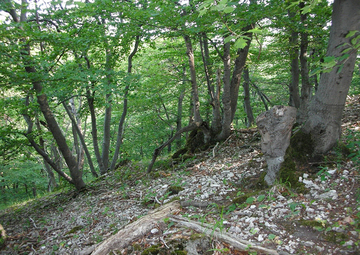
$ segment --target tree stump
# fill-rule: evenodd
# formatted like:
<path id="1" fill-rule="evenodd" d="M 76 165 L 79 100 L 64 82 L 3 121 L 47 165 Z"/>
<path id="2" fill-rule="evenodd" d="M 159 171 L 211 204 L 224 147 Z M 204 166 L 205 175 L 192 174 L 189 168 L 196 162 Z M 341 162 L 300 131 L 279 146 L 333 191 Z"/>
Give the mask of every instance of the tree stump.
<path id="1" fill-rule="evenodd" d="M 256 121 L 259 131 L 261 135 L 261 150 L 265 155 L 268 166 L 267 173 L 265 177 L 265 180 L 268 185 L 272 186 L 278 177 L 279 170 L 281 164 L 284 160 L 285 153 L 290 143 L 291 131 L 294 124 L 296 120 L 296 108 L 288 106 L 275 106 L 271 109 L 261 114 L 257 117 Z"/>

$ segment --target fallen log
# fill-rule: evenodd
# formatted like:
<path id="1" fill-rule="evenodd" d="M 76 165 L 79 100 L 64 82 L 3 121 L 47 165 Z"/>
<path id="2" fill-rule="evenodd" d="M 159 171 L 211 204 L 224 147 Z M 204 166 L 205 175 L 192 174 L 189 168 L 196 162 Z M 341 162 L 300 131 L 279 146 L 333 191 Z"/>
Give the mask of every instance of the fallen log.
<path id="1" fill-rule="evenodd" d="M 117 233 L 106 240 L 96 247 L 93 252 L 87 253 L 87 254 L 98 255 L 103 255 L 108 254 L 112 251 L 117 250 L 121 250 L 128 246 L 129 244 L 143 236 L 154 228 L 156 227 L 157 223 L 168 217 L 172 214 L 180 211 L 180 205 L 178 201 L 174 201 L 158 208 L 134 222 L 126 226 L 121 230 Z M 86 251 L 81 253 L 86 254 Z"/>
<path id="2" fill-rule="evenodd" d="M 176 223 L 181 226 L 189 228 L 213 238 L 226 243 L 241 251 L 254 251 L 274 255 L 278 255 L 277 251 L 256 245 L 255 244 L 245 240 L 242 240 L 236 237 L 234 237 L 227 233 L 223 233 L 213 228 L 213 226 L 203 223 L 200 225 L 196 222 L 188 219 L 173 215 L 168 218 Z"/>

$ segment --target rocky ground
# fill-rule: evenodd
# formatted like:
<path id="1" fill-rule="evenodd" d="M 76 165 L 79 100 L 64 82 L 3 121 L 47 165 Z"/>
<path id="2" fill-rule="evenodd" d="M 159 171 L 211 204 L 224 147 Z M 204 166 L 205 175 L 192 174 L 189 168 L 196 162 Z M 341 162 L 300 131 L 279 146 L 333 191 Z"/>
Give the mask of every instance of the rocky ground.
<path id="1" fill-rule="evenodd" d="M 260 152 L 259 135 L 256 130 L 235 131 L 226 142 L 219 144 L 183 163 L 170 167 L 164 163 L 165 167 L 155 169 L 150 176 L 142 175 L 146 166 L 129 162 L 117 170 L 90 184 L 85 192 L 78 194 L 74 192 L 58 193 L 0 212 L 0 222 L 4 227 L 8 236 L 6 247 L 0 250 L 0 254 L 91 254 L 98 245 L 130 224 L 135 222 L 155 208 L 159 208 L 170 201 L 179 200 L 182 206 L 176 217 L 194 222 L 208 230 L 203 233 L 177 223 L 174 218 L 169 217 L 156 224 L 152 229 L 113 254 L 267 254 L 262 250 L 252 250 L 252 246 L 262 247 L 279 254 L 360 254 L 359 242 L 360 212 L 359 167 L 356 162 L 339 157 L 333 157 L 339 153 L 333 150 L 323 162 L 317 162 L 316 172 L 312 164 L 312 171 L 302 173 L 298 181 L 306 186 L 301 192 L 294 189 L 286 180 L 282 180 L 271 188 L 258 189 L 258 178 L 266 169 L 265 159 Z M 351 97 L 349 101 L 344 120 L 344 135 L 359 133 L 359 97 Z M 214 234 L 219 233 L 236 239 L 251 242 L 248 249 L 240 250 Z"/>

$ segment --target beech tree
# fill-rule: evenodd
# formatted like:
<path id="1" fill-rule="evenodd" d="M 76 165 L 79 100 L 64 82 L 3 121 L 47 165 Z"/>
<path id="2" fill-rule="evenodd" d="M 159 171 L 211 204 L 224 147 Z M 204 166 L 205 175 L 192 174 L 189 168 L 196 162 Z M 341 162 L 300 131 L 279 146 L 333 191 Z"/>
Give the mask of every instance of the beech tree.
<path id="1" fill-rule="evenodd" d="M 315 154 L 322 154 L 327 152 L 336 144 L 340 137 L 341 133 L 341 121 L 342 115 L 352 78 L 358 50 L 360 47 L 360 1 L 356 0 L 335 0 L 333 4 L 332 22 L 328 47 L 324 65 L 327 69 L 323 70 L 318 88 L 315 95 L 312 100 L 309 109 L 308 118 L 302 129 L 306 133 L 311 134 L 315 146 L 314 151 Z"/>

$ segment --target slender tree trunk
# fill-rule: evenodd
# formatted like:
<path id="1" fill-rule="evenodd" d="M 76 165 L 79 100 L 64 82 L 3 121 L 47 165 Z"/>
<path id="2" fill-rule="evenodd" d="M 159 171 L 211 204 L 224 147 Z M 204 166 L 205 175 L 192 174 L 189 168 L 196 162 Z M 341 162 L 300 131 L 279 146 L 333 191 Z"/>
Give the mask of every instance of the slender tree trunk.
<path id="1" fill-rule="evenodd" d="M 216 88 L 214 92 L 214 96 L 212 104 L 213 104 L 213 116 L 211 129 L 214 134 L 219 134 L 221 131 L 222 126 L 221 121 L 221 115 L 220 102 L 221 82 L 221 70 L 222 69 L 218 68 L 216 74 L 217 78 L 216 83 Z"/>
<path id="2" fill-rule="evenodd" d="M 109 165 L 110 142 L 110 137 L 111 125 L 112 105 L 112 101 L 111 99 L 112 93 L 110 92 L 106 94 L 105 105 L 105 113 L 103 127 L 103 132 L 102 155 L 102 160 L 104 167 L 100 173 L 104 174 L 108 171 Z M 106 81 L 108 87 L 112 84 L 112 75 L 110 74 L 112 71 L 112 53 L 106 38 L 105 37 L 104 42 L 106 49 L 106 56 L 105 69 L 107 73 L 106 76 Z M 102 20 L 103 24 L 105 25 L 105 20 Z M 109 87 L 107 90 L 110 91 Z"/>
<path id="3" fill-rule="evenodd" d="M 86 144 L 80 140 L 84 137 L 83 136 L 84 132 L 82 131 L 81 124 L 81 120 L 79 116 L 79 112 L 81 108 L 81 98 L 79 101 L 79 107 L 77 110 L 75 105 L 74 98 L 70 98 L 70 106 L 72 114 L 73 115 L 76 122 L 71 122 L 73 123 L 72 128 L 73 126 L 73 134 L 77 141 L 76 149 L 77 155 L 78 169 L 83 169 L 83 167 L 85 160 L 85 150 Z M 80 136 L 79 134 L 80 143 L 78 143 L 78 138 L 77 140 L 78 133 L 82 135 Z M 78 127 L 79 132 L 77 132 L 76 127 Z M 96 171 L 93 168 L 94 172 Z"/>
<path id="4" fill-rule="evenodd" d="M 90 92 L 90 90 L 91 89 L 87 88 L 87 97 L 88 105 L 90 113 L 91 121 L 91 132 L 94 150 L 95 155 L 97 160 L 100 172 L 101 173 L 107 172 L 105 170 L 105 169 L 100 152 L 98 141 L 97 127 L 97 123 L 95 110 L 94 103 L 94 94 Z"/>
<path id="5" fill-rule="evenodd" d="M 110 169 L 110 170 L 114 170 L 119 156 L 120 151 L 120 147 L 122 143 L 124 126 L 125 120 L 127 113 L 128 105 L 128 101 L 127 97 L 129 89 L 129 85 L 125 86 L 125 91 L 123 103 L 123 110 L 122 115 L 119 122 L 117 136 L 117 141 L 115 146 L 115 150 L 111 164 Z M 138 34 L 135 39 L 134 49 L 133 50 L 130 54 L 128 58 L 128 68 L 127 73 L 130 74 L 132 73 L 132 66 L 133 68 L 132 62 L 133 58 L 137 52 L 140 42 L 140 37 Z"/>
<path id="6" fill-rule="evenodd" d="M 105 104 L 106 104 L 104 121 L 103 128 L 103 135 L 102 152 L 102 156 L 101 156 L 103 164 L 104 165 L 101 174 L 105 174 L 108 170 L 109 160 L 110 144 L 111 119 L 112 106 L 110 105 L 112 104 L 111 99 L 111 94 L 107 94 L 106 96 L 106 100 Z"/>
<path id="7" fill-rule="evenodd" d="M 338 61 L 339 65 L 334 67 L 329 73 L 323 73 L 321 76 L 319 86 L 315 95 L 313 98 L 309 107 L 309 117 L 302 129 L 306 133 L 310 133 L 315 145 L 314 154 L 323 154 L 330 150 L 336 143 L 340 137 L 341 133 L 341 119 L 352 77 L 358 50 L 352 47 L 348 53 L 349 57 L 342 61 Z M 332 24 L 330 31 L 330 35 L 327 53 L 329 57 L 333 56 L 337 58 L 344 55 L 343 50 L 349 48 L 352 44 L 351 40 L 359 35 L 360 27 L 360 17 L 359 13 L 360 7 L 360 1 L 356 0 L 335 0 L 333 5 Z M 357 31 L 354 36 L 347 38 L 349 31 Z"/>
<path id="8" fill-rule="evenodd" d="M 298 37 L 298 33 L 294 28 L 290 28 L 290 32 L 291 32 L 289 40 L 289 51 L 291 66 L 291 81 L 289 85 L 289 93 L 290 91 L 289 100 L 289 105 L 292 106 L 296 107 L 298 109 L 300 106 L 299 84 L 299 76 L 300 78 L 299 69 L 299 56 Z M 288 13 L 290 19 L 293 23 L 297 22 L 295 20 L 296 13 L 293 12 L 289 10 Z"/>
<path id="9" fill-rule="evenodd" d="M 177 116 L 176 119 L 176 132 L 178 132 L 182 127 L 182 115 L 183 101 L 185 94 L 185 90 L 181 90 L 180 94 L 178 98 Z M 178 136 L 176 139 L 176 149 L 180 149 L 181 147 L 181 136 Z"/>
<path id="10" fill-rule="evenodd" d="M 189 36 L 184 34 L 184 38 L 187 50 L 186 52 L 188 57 L 190 72 L 191 77 L 192 93 L 192 97 L 194 116 L 194 121 L 197 126 L 201 125 L 202 121 L 200 113 L 200 104 L 199 100 L 197 83 L 196 78 L 195 63 L 193 50 L 191 40 Z"/>
<path id="11" fill-rule="evenodd" d="M 247 42 L 246 46 L 242 49 L 238 49 L 238 55 L 235 61 L 234 69 L 232 75 L 230 89 L 231 89 L 230 93 L 231 97 L 231 121 L 233 121 L 237 107 L 237 104 L 239 92 L 239 88 L 241 80 L 242 72 L 245 67 L 248 54 L 250 47 L 253 34 L 254 33 L 245 33 L 245 37 L 246 36 L 250 38 Z M 252 29 L 254 27 L 254 23 L 244 28 L 245 31 Z M 253 4 L 254 0 L 252 0 L 250 4 Z"/>
<path id="12" fill-rule="evenodd" d="M 245 67 L 244 70 L 244 75 L 243 73 L 244 79 L 243 85 L 244 93 L 244 107 L 247 117 L 247 127 L 250 127 L 253 123 L 254 125 L 254 118 L 251 105 L 250 94 L 250 82 L 249 71 L 247 67 Z"/>

